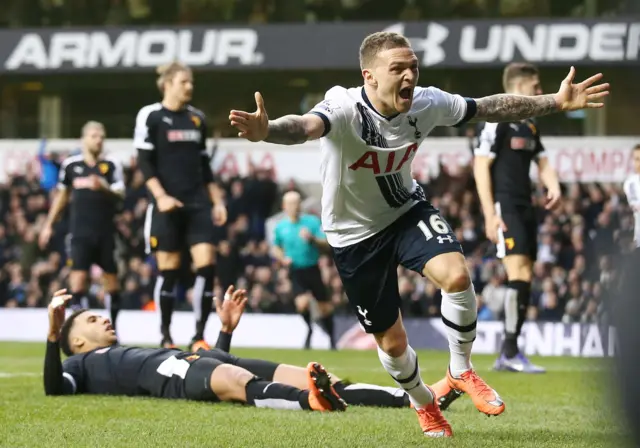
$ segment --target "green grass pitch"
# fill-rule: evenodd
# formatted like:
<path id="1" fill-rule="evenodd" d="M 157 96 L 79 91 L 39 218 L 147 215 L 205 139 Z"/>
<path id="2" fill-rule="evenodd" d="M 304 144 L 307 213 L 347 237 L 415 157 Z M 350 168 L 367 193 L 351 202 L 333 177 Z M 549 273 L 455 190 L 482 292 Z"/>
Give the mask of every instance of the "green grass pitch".
<path id="1" fill-rule="evenodd" d="M 490 372 L 493 357 L 475 356 L 475 368 L 501 395 L 507 406 L 505 413 L 497 418 L 489 418 L 477 412 L 467 397 L 459 399 L 446 414 L 454 430 L 455 437 L 451 440 L 426 439 L 422 436 L 414 412 L 408 408 L 400 410 L 350 407 L 346 413 L 327 414 L 259 409 L 233 404 L 214 404 L 139 398 L 86 396 L 44 397 L 41 374 L 45 344 L 0 343 L 0 447 L 240 447 L 310 447 L 371 448 L 431 446 L 472 447 L 620 447 L 625 445 L 621 426 L 608 392 L 611 382 L 607 362 L 602 360 L 559 358 L 534 359 L 549 370 L 548 374 L 536 376 Z M 304 366 L 311 360 L 321 362 L 333 373 L 348 380 L 394 386 L 393 382 L 380 366 L 375 352 L 278 350 L 234 350 L 234 355 L 255 357 Z M 432 383 L 442 377 L 447 361 L 447 353 L 421 352 L 419 356 L 424 380 Z"/>

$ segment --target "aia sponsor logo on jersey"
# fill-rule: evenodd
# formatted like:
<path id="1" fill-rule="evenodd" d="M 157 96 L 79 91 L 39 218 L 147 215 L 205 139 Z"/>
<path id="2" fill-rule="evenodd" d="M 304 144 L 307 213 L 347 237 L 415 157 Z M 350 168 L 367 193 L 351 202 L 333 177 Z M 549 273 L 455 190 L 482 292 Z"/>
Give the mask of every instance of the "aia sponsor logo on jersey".
<path id="1" fill-rule="evenodd" d="M 385 152 L 367 151 L 354 163 L 349 166 L 349 169 L 356 171 L 360 169 L 367 169 L 373 171 L 373 175 L 385 174 L 399 172 L 407 162 L 411 162 L 418 149 L 418 145 L 414 143 L 409 146 L 404 150 L 404 154 L 400 157 L 396 158 L 396 153 L 402 153 L 402 150 Z"/>
<path id="2" fill-rule="evenodd" d="M 167 133 L 167 140 L 170 142 L 199 142 L 202 137 L 201 132 L 197 130 L 169 130 Z"/>

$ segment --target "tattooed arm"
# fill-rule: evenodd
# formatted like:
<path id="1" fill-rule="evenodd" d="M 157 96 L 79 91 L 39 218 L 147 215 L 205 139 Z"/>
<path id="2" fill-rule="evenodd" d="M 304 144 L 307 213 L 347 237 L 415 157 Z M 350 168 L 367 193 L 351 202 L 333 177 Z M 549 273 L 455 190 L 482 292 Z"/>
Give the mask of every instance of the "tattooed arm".
<path id="1" fill-rule="evenodd" d="M 328 133 L 331 127 L 331 123 L 326 113 L 314 111 L 304 115 L 287 115 L 274 120 L 269 120 L 261 94 L 256 92 L 255 97 L 257 108 L 255 112 L 251 113 L 243 111 L 232 110 L 229 117 L 231 125 L 235 127 L 240 131 L 238 136 L 253 142 L 264 141 L 271 143 L 287 145 L 293 145 L 320 138 Z"/>
<path id="2" fill-rule="evenodd" d="M 322 118 L 314 114 L 306 114 L 304 115 L 287 115 L 268 122 L 268 133 L 264 141 L 277 144 L 292 145 L 303 143 L 309 140 L 314 140 L 319 138 L 325 133 L 325 124 Z"/>
<path id="3" fill-rule="evenodd" d="M 561 110 L 556 100 L 556 95 L 523 96 L 519 95 L 503 94 L 498 94 L 481 98 L 476 100 L 477 111 L 472 121 L 501 122 L 507 122 L 516 121 L 528 118 L 551 114 Z"/>
<path id="4" fill-rule="evenodd" d="M 571 67 L 569 73 L 561 84 L 559 91 L 555 94 L 535 96 L 525 96 L 502 94 L 489 96 L 476 100 L 476 109 L 475 120 L 491 122 L 510 122 L 557 112 L 604 107 L 603 99 L 609 94 L 609 83 L 593 85 L 602 79 L 603 75 L 600 73 L 593 76 L 580 83 L 574 84 L 575 68 Z"/>

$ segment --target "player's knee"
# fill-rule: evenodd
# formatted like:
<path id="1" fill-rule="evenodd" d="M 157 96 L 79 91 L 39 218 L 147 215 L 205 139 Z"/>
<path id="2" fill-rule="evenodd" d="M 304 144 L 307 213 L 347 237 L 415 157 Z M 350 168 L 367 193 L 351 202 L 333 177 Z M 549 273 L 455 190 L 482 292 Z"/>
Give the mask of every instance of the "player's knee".
<path id="1" fill-rule="evenodd" d="M 462 292 L 467 290 L 471 286 L 471 281 L 469 273 L 465 265 L 460 267 L 456 267 L 451 269 L 446 277 L 442 282 L 441 287 L 443 291 L 449 293 Z"/>
<path id="2" fill-rule="evenodd" d="M 318 309 L 321 316 L 324 317 L 328 316 L 332 314 L 334 310 L 334 306 L 332 302 L 328 301 L 324 302 L 318 302 Z"/>
<path id="3" fill-rule="evenodd" d="M 528 256 L 521 255 L 510 255 L 505 257 L 503 261 L 508 277 L 510 281 L 521 281 L 530 282 L 532 278 L 532 263 Z"/>
<path id="4" fill-rule="evenodd" d="M 72 271 L 69 276 L 69 284 L 70 288 L 73 293 L 81 292 L 85 290 L 87 285 L 87 272 L 83 271 Z"/>
<path id="5" fill-rule="evenodd" d="M 191 254 L 193 261 L 196 266 L 205 266 L 214 264 L 215 258 L 215 249 L 213 245 L 208 243 L 201 243 L 195 245 L 191 247 Z"/>
<path id="6" fill-rule="evenodd" d="M 400 317 L 399 318 L 394 325 L 384 332 L 380 333 L 375 333 L 374 336 L 378 345 L 382 351 L 392 357 L 399 357 L 406 352 L 408 344 L 407 334 Z"/>
<path id="7" fill-rule="evenodd" d="M 246 386 L 255 376 L 249 371 L 231 364 L 222 364 L 215 369 L 212 374 L 210 380 L 211 389 L 221 401 L 246 401 Z"/>
<path id="8" fill-rule="evenodd" d="M 310 303 L 310 299 L 308 294 L 303 294 L 297 296 L 294 301 L 296 309 L 298 313 L 302 313 L 308 310 L 309 308 Z"/>
<path id="9" fill-rule="evenodd" d="M 157 252 L 156 256 L 158 267 L 160 271 L 171 270 L 175 270 L 180 269 L 181 257 L 179 252 Z"/>
<path id="10" fill-rule="evenodd" d="M 103 279 L 105 290 L 110 293 L 119 291 L 119 285 L 118 278 L 116 274 L 104 274 Z"/>

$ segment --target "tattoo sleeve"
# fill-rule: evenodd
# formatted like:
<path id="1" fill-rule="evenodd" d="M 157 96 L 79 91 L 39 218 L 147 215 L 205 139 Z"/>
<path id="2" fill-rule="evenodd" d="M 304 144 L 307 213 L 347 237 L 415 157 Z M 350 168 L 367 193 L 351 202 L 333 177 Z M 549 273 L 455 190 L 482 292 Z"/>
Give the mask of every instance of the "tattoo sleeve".
<path id="1" fill-rule="evenodd" d="M 553 95 L 526 96 L 505 94 L 498 94 L 481 98 L 476 100 L 477 111 L 473 121 L 504 122 L 516 121 L 539 116 L 546 115 L 560 111 Z"/>
<path id="2" fill-rule="evenodd" d="M 274 120 L 270 120 L 268 126 L 269 133 L 265 141 L 270 143 L 274 143 L 288 145 L 293 145 L 306 142 L 308 138 L 304 122 L 302 116 L 296 115 L 287 115 Z"/>

